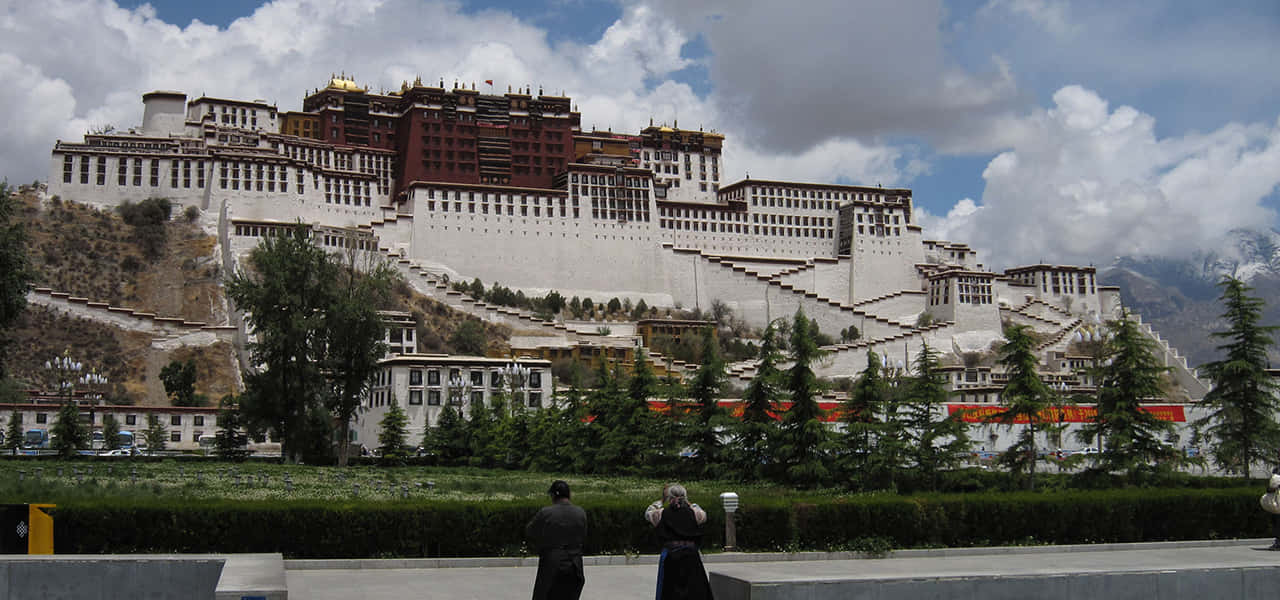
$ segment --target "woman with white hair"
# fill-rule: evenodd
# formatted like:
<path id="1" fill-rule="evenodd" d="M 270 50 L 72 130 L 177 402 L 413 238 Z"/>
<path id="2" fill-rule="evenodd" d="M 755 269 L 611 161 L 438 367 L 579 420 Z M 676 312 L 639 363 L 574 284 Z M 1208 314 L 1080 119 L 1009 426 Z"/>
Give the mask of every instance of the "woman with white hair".
<path id="1" fill-rule="evenodd" d="M 664 486 L 662 500 L 654 502 L 645 510 L 645 518 L 655 527 L 662 544 L 662 551 L 659 560 L 656 600 L 712 599 L 712 594 L 698 548 L 704 534 L 703 527 L 706 521 L 706 513 L 698 505 L 688 502 L 687 491 L 680 483 Z"/>

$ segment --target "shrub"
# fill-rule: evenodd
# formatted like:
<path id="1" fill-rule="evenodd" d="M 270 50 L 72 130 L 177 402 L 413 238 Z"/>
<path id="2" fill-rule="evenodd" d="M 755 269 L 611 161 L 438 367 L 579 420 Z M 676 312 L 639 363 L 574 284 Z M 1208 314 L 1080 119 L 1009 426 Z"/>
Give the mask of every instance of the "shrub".
<path id="1" fill-rule="evenodd" d="M 185 220 L 189 223 L 194 223 L 199 218 L 201 211 L 199 207 L 192 205 L 193 206 L 188 206 L 184 209 L 183 213 Z"/>

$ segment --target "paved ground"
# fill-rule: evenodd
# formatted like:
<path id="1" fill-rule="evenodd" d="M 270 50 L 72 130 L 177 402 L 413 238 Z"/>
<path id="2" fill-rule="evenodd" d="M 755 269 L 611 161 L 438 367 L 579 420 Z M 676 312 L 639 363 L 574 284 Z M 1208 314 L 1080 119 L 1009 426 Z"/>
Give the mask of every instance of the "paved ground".
<path id="1" fill-rule="evenodd" d="M 885 579 L 943 577 L 976 575 L 1025 576 L 1235 567 L 1280 567 L 1280 552 L 1262 551 L 1272 540 L 1243 540 L 1239 541 L 1048 547 L 906 551 L 887 559 L 848 559 L 848 555 L 715 555 L 708 557 L 708 570 L 760 580 Z M 287 579 L 290 600 L 334 600 L 354 598 L 385 600 L 408 598 L 421 600 L 528 599 L 536 568 L 528 566 L 486 566 L 435 568 L 378 568 L 383 565 L 403 566 L 405 562 L 295 562 L 288 563 Z M 587 566 L 583 597 L 625 600 L 653 598 L 655 570 L 651 557 L 639 557 L 643 564 Z M 464 564 L 513 564 L 513 561 L 472 561 Z M 832 560 L 795 560 L 806 558 L 828 558 Z"/>

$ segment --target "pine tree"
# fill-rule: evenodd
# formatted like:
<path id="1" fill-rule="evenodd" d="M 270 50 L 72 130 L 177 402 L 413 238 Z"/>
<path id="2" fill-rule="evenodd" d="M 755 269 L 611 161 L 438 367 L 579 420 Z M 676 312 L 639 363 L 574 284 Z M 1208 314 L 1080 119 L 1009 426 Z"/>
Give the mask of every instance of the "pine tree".
<path id="1" fill-rule="evenodd" d="M 845 428 L 842 437 L 844 454 L 840 466 L 851 479 L 856 478 L 864 489 L 872 474 L 870 467 L 881 422 L 877 415 L 888 396 L 888 387 L 880 373 L 881 360 L 875 352 L 867 350 L 867 366 L 855 382 L 853 389 L 841 408 L 840 416 Z"/>
<path id="2" fill-rule="evenodd" d="M 796 486 L 811 487 L 821 485 L 830 479 L 830 471 L 826 463 L 829 433 L 822 421 L 823 413 L 815 397 L 820 392 L 820 386 L 811 364 L 820 357 L 820 351 L 810 332 L 810 325 L 802 310 L 797 309 L 791 328 L 790 346 L 792 367 L 785 372 L 785 387 L 792 404 L 785 414 L 783 421 L 783 432 L 779 458 L 785 467 L 787 480 Z"/>
<path id="3" fill-rule="evenodd" d="M 691 424 L 690 441 L 695 452 L 698 467 L 695 471 L 697 475 L 706 476 L 711 474 L 711 470 L 720 460 L 721 444 L 716 430 L 724 424 L 723 411 L 717 403 L 725 383 L 725 367 L 719 352 L 716 338 L 711 328 L 707 328 L 703 333 L 701 352 L 701 363 L 689 388 L 690 398 L 693 404 L 691 408 L 696 416 Z"/>
<path id="4" fill-rule="evenodd" d="M 11 454 L 16 455 L 22 446 L 24 433 L 22 425 L 22 414 L 16 409 L 11 412 L 6 426 L 5 437 L 3 448 L 10 451 Z"/>
<path id="5" fill-rule="evenodd" d="M 1000 349 L 1000 362 L 1006 370 L 1008 380 L 1002 394 L 1004 409 L 991 417 L 991 421 L 1002 424 L 1010 428 L 1021 422 L 1026 423 L 1014 444 L 1003 452 L 1000 460 L 1015 473 L 1026 471 L 1028 489 L 1034 489 L 1035 466 L 1038 459 L 1035 437 L 1037 426 L 1043 422 L 1043 411 L 1049 406 L 1054 394 L 1037 374 L 1038 361 L 1035 352 L 1035 341 L 1030 332 L 1030 328 L 1024 325 L 1012 325 L 1004 331 L 1006 342 Z"/>
<path id="6" fill-rule="evenodd" d="M 473 466 L 492 467 L 496 461 L 495 448 L 495 443 L 497 436 L 497 419 L 493 412 L 484 404 L 483 400 L 475 400 L 470 402 L 466 427 L 466 437 L 468 444 L 468 464 Z"/>
<path id="7" fill-rule="evenodd" d="M 1274 343 L 1273 335 L 1280 327 L 1260 325 L 1264 300 L 1248 295 L 1253 289 L 1236 278 L 1229 277 L 1220 282 L 1225 311 L 1221 316 L 1228 324 L 1227 330 L 1210 334 L 1216 338 L 1227 341 L 1217 348 L 1226 355 L 1221 360 L 1210 362 L 1203 367 L 1215 385 L 1201 403 L 1210 413 L 1193 424 L 1213 442 L 1212 459 L 1221 468 L 1250 479 L 1254 464 L 1273 458 L 1280 447 L 1280 426 L 1275 418 L 1280 409 L 1280 401 L 1277 397 L 1278 386 L 1266 371 L 1268 364 L 1267 351 Z"/>
<path id="8" fill-rule="evenodd" d="M 154 413 L 148 416 L 148 424 L 147 428 L 144 432 L 144 438 L 147 443 L 149 455 L 166 450 L 169 439 L 169 434 L 166 427 Z"/>
<path id="9" fill-rule="evenodd" d="M 79 410 L 74 400 L 68 400 L 62 404 L 58 412 L 58 420 L 51 429 L 51 435 L 54 439 L 52 445 L 59 455 L 65 457 L 75 456 L 81 448 L 87 448 L 89 444 L 89 438 L 88 433 L 79 418 Z"/>
<path id="10" fill-rule="evenodd" d="M 1132 478 L 1162 463 L 1167 469 L 1178 456 L 1176 447 L 1161 440 L 1161 436 L 1167 437 L 1175 433 L 1173 424 L 1159 419 L 1140 408 L 1143 400 L 1163 398 L 1162 377 L 1169 369 L 1160 365 L 1154 355 L 1154 344 L 1140 333 L 1137 326 L 1127 315 L 1107 324 L 1111 337 L 1105 341 L 1102 355 L 1105 361 L 1100 373 L 1097 396 L 1097 409 L 1094 421 L 1083 426 L 1077 435 L 1082 442 L 1089 444 L 1101 437 L 1103 449 L 1099 456 L 1098 467 L 1103 472 L 1124 471 Z"/>
<path id="11" fill-rule="evenodd" d="M 379 424 L 378 442 L 383 458 L 402 458 L 408 456 L 409 452 L 407 444 L 408 436 L 407 428 L 408 420 L 406 413 L 393 398 L 390 405 Z"/>
<path id="12" fill-rule="evenodd" d="M 971 445 L 967 432 L 968 426 L 955 415 L 946 415 L 939 418 L 939 414 L 944 411 L 948 396 L 945 378 L 939 370 L 938 354 L 925 343 L 918 354 L 914 364 L 915 376 L 909 380 L 902 405 L 909 438 L 909 456 L 922 480 L 932 489 L 937 489 L 939 472 L 957 467 L 967 455 Z"/>
<path id="13" fill-rule="evenodd" d="M 220 409 L 217 418 L 217 424 L 218 428 L 215 434 L 215 454 L 224 460 L 241 461 L 248 457 L 250 453 L 247 448 L 248 436 L 244 429 L 243 417 L 240 412 L 236 396 L 226 395 L 220 401 Z"/>
<path id="14" fill-rule="evenodd" d="M 777 411 L 776 402 L 779 395 L 778 382 L 781 375 L 776 366 L 781 359 L 775 340 L 775 332 L 771 324 L 765 330 L 762 335 L 755 375 L 749 384 L 743 400 L 743 412 L 741 418 L 734 426 L 733 450 L 729 455 L 734 464 L 734 469 L 740 478 L 750 481 L 764 479 L 771 461 L 770 444 L 776 440 L 778 429 L 774 415 Z"/>
<path id="15" fill-rule="evenodd" d="M 102 431 L 104 442 L 104 449 L 109 451 L 119 449 L 120 445 L 119 432 L 120 434 L 120 424 L 113 414 L 107 413 L 103 418 L 103 426 Z"/>
<path id="16" fill-rule="evenodd" d="M 463 464 L 470 455 L 470 451 L 467 441 L 466 424 L 461 415 L 453 406 L 446 404 L 441 410 L 436 426 L 427 429 L 423 443 L 424 448 L 436 456 L 439 464 L 452 466 Z"/>

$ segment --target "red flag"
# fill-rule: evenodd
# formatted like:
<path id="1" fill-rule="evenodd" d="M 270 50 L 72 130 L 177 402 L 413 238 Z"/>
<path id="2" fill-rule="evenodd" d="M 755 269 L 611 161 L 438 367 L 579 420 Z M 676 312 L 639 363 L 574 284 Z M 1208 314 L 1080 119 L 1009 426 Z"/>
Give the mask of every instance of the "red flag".
<path id="1" fill-rule="evenodd" d="M 485 80 L 485 83 L 492 86 L 493 84 L 493 80 Z"/>

